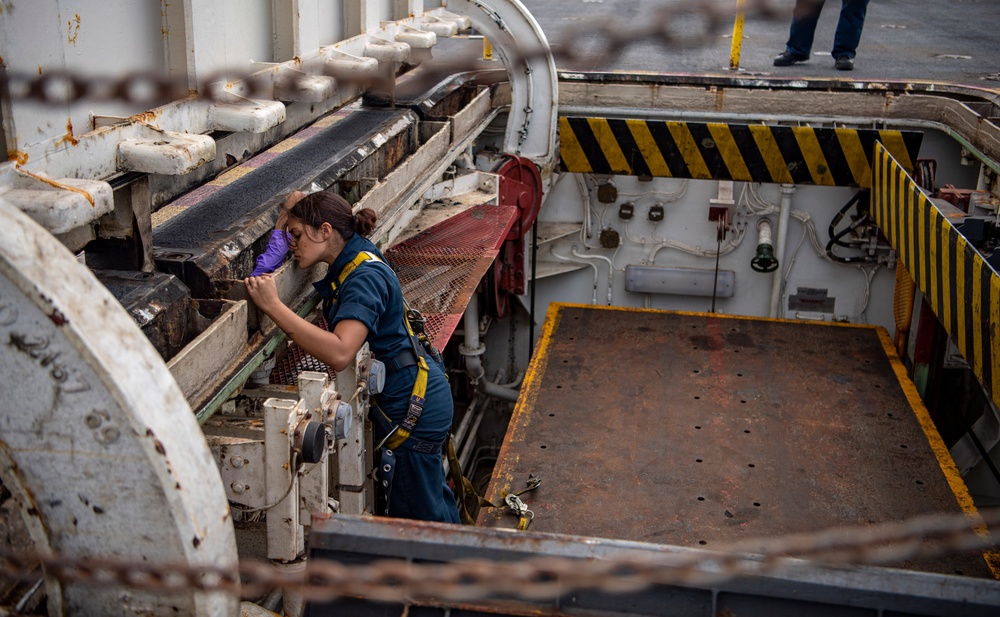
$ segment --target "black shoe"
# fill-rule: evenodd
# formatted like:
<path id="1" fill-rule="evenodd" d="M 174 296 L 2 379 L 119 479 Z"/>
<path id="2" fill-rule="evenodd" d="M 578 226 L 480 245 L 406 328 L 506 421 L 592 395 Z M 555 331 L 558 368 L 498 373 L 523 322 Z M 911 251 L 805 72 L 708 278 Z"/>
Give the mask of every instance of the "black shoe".
<path id="1" fill-rule="evenodd" d="M 835 65 L 836 69 L 841 70 L 853 70 L 854 66 L 854 62 L 853 58 L 846 56 L 842 56 L 835 59 Z"/>
<path id="2" fill-rule="evenodd" d="M 774 66 L 790 66 L 799 63 L 804 62 L 808 60 L 808 56 L 801 56 L 785 51 L 775 57 L 773 62 Z"/>

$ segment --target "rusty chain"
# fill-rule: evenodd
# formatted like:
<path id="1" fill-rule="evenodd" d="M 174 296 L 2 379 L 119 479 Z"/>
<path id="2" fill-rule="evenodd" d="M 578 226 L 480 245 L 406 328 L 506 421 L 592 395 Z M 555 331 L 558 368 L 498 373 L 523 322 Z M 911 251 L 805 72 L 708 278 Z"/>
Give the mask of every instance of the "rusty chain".
<path id="1" fill-rule="evenodd" d="M 304 80 L 316 75 L 333 77 L 345 85 L 386 90 L 392 76 L 384 71 L 379 74 L 352 74 L 332 69 L 320 61 L 306 61 L 296 70 L 250 72 L 239 70 L 225 70 L 207 76 L 193 89 L 184 77 L 152 71 L 131 72 L 121 76 L 101 76 L 87 77 L 68 71 L 47 71 L 43 73 L 0 69 L 0 93 L 6 92 L 11 100 L 56 104 L 66 104 L 84 100 L 115 100 L 152 107 L 190 96 L 225 102 L 234 94 L 253 99 L 272 99 L 277 82 L 294 90 Z M 528 60 L 551 54 L 555 59 L 569 63 L 578 71 L 612 62 L 629 46 L 646 42 L 668 49 L 687 49 L 708 44 L 731 27 L 735 12 L 735 2 L 715 0 L 690 0 L 661 6 L 641 22 L 625 25 L 616 20 L 584 21 L 565 29 L 548 49 L 519 49 L 507 58 L 509 67 L 519 66 Z M 747 0 L 744 9 L 746 16 L 767 20 L 788 19 L 787 12 L 775 7 L 772 0 Z M 431 73 L 436 76 L 474 71 L 483 67 L 476 58 L 466 56 L 459 60 L 436 63 Z"/>
<path id="2" fill-rule="evenodd" d="M 898 523 L 833 529 L 737 543 L 715 551 L 666 552 L 653 558 L 594 558 L 538 557 L 507 563 L 474 559 L 438 564 L 416 563 L 405 560 L 383 560 L 361 565 L 311 558 L 300 572 L 282 571 L 266 562 L 244 560 L 235 568 L 131 561 L 121 559 L 0 552 L 0 577 L 26 581 L 38 580 L 37 565 L 63 584 L 73 583 L 100 586 L 120 586 L 160 593 L 196 590 L 221 592 L 251 598 L 275 588 L 291 590 L 310 601 L 324 602 L 347 596 L 390 602 L 429 600 L 459 602 L 498 596 L 528 600 L 546 599 L 584 588 L 612 593 L 635 592 L 651 585 L 709 585 L 744 576 L 771 574 L 808 565 L 880 565 L 969 551 L 980 551 L 996 545 L 985 526 L 1000 524 L 1000 508 L 982 512 L 982 518 L 965 515 L 933 515 L 917 517 Z"/>

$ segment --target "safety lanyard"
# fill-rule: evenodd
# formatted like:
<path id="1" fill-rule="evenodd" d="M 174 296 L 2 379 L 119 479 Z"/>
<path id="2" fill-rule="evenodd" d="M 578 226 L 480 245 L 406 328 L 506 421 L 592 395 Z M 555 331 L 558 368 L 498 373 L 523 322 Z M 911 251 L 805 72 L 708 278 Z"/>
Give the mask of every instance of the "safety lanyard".
<path id="1" fill-rule="evenodd" d="M 417 361 L 418 372 L 409 402 L 407 413 L 402 422 L 391 432 L 385 445 L 390 449 L 396 449 L 410 437 L 422 413 L 425 402 L 429 371 L 429 367 L 416 342 L 416 336 L 406 317 L 406 308 L 404 299 L 404 308 L 403 323 L 408 334 L 414 355 Z M 336 281 L 331 281 L 333 296 L 329 306 L 336 302 L 339 288 L 350 274 L 363 263 L 370 260 L 382 263 L 388 267 L 377 255 L 366 251 L 361 251 L 339 273 Z"/>

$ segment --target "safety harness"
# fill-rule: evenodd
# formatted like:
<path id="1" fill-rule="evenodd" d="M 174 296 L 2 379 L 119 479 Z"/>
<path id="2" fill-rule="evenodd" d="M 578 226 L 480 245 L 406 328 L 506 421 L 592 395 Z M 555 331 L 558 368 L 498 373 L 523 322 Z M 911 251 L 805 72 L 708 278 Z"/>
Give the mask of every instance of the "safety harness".
<path id="1" fill-rule="evenodd" d="M 402 422 L 389 431 L 383 445 L 391 450 L 396 449 L 409 438 L 421 416 L 425 402 L 429 370 L 422 348 L 426 339 L 422 326 L 422 319 L 417 311 L 411 309 L 404 299 L 404 325 L 408 334 L 418 372 L 409 402 L 407 413 Z M 333 297 L 323 312 L 328 313 L 331 306 L 336 302 L 339 288 L 351 273 L 365 261 L 374 261 L 389 266 L 376 255 L 367 251 L 360 251 L 340 272 L 335 281 L 331 281 Z M 420 339 L 409 321 L 416 316 L 424 340 Z M 409 361 L 404 365 L 410 365 Z"/>
<path id="2" fill-rule="evenodd" d="M 394 450 L 411 438 L 411 450 L 432 453 L 442 446 L 410 437 L 422 413 L 425 402 L 429 371 L 426 356 L 430 355 L 433 359 L 443 365 L 440 353 L 432 346 L 424 328 L 425 320 L 418 311 L 410 307 L 404 298 L 404 324 L 411 343 L 413 357 L 400 360 L 400 355 L 386 363 L 387 370 L 393 367 L 397 369 L 417 364 L 418 374 L 412 391 L 406 416 L 400 424 L 393 426 L 392 422 L 376 405 L 373 409 L 373 417 L 386 432 L 386 436 L 376 448 L 382 453 L 382 481 L 388 506 L 395 465 Z M 457 503 L 462 524 L 475 524 L 465 498 L 474 496 L 482 509 L 499 507 L 481 496 L 463 473 L 449 434 L 443 447 L 449 462 L 450 473 L 458 495 Z M 360 251 L 341 271 L 331 285 L 333 296 L 324 307 L 324 314 L 328 314 L 330 309 L 337 300 L 339 288 L 354 270 L 367 261 L 375 261 L 389 267 L 382 259 L 369 251 Z M 528 479 L 527 488 L 517 493 L 504 495 L 506 505 L 519 519 L 518 530 L 525 530 L 535 514 L 520 500 L 519 496 L 536 488 L 541 480 L 532 475 Z"/>

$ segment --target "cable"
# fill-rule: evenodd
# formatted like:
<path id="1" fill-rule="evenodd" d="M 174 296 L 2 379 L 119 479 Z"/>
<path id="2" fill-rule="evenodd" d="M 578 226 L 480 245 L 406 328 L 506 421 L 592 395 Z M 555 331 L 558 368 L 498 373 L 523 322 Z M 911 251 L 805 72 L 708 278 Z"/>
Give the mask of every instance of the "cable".
<path id="1" fill-rule="evenodd" d="M 561 261 L 569 263 L 580 263 L 592 267 L 594 271 L 594 279 L 592 300 L 592 304 L 597 305 L 597 291 L 599 271 L 595 264 L 588 262 L 584 262 L 563 256 L 550 249 L 550 254 Z"/>
<path id="2" fill-rule="evenodd" d="M 293 471 L 291 480 L 288 487 L 282 496 L 275 502 L 271 504 L 254 508 L 246 508 L 230 502 L 230 508 L 245 513 L 252 513 L 260 511 L 265 511 L 274 507 L 281 503 L 287 498 L 295 484 L 297 472 Z M 298 451 L 294 450 L 293 451 L 290 469 L 295 470 L 297 466 Z"/>

